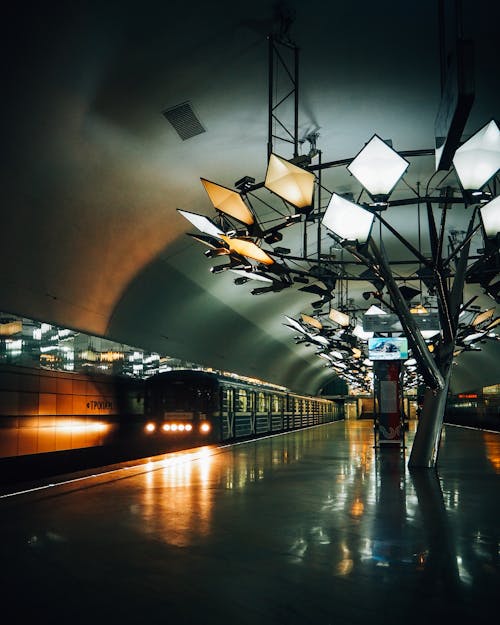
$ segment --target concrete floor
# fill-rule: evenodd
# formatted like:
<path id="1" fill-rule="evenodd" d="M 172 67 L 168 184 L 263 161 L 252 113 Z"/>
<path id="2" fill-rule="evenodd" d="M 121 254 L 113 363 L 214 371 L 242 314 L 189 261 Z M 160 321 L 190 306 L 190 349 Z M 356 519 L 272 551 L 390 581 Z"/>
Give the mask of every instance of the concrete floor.
<path id="1" fill-rule="evenodd" d="M 0 584 L 4 612 L 12 615 L 3 623 L 145 623 L 265 625 L 325 624 L 491 623 L 498 619 L 498 593 L 500 589 L 500 505 L 499 501 L 500 435 L 447 426 L 443 438 L 438 476 L 430 470 L 411 475 L 405 467 L 408 456 L 393 450 L 374 450 L 371 421 L 348 421 L 220 449 L 212 447 L 166 455 L 155 462 L 97 477 L 0 499 Z"/>

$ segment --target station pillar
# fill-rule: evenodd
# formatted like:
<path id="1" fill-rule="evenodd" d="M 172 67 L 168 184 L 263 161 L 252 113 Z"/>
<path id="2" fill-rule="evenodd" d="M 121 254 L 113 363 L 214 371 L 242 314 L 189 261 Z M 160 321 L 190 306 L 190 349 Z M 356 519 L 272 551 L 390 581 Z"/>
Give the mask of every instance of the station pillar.
<path id="1" fill-rule="evenodd" d="M 375 442 L 375 446 L 397 448 L 404 446 L 404 428 L 402 414 L 401 360 L 376 360 L 373 364 L 374 370 Z"/>

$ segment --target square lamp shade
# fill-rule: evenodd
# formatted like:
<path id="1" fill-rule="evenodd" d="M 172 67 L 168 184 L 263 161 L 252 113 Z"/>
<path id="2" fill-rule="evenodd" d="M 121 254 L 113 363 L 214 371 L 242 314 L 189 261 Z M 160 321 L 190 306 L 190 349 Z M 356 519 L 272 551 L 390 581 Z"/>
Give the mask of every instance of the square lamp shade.
<path id="1" fill-rule="evenodd" d="M 220 236 L 224 231 L 206 217 L 202 215 L 179 209 L 177 210 L 182 216 L 193 224 L 199 231 L 204 233 L 210 236 L 220 238 Z"/>
<path id="2" fill-rule="evenodd" d="M 274 154 L 271 154 L 268 165 L 264 186 L 291 204 L 298 208 L 304 208 L 312 205 L 315 178 L 314 174 L 310 173 L 299 167 Z"/>
<path id="3" fill-rule="evenodd" d="M 372 197 L 387 197 L 391 192 L 410 164 L 381 139 L 375 134 L 346 169 L 355 176 Z"/>
<path id="4" fill-rule="evenodd" d="M 301 316 L 303 323 L 304 323 L 319 330 L 323 330 L 323 326 L 322 323 L 318 320 L 306 314 L 302 313 L 301 312 Z"/>
<path id="5" fill-rule="evenodd" d="M 480 211 L 485 234 L 487 238 L 495 238 L 500 231 L 500 196 L 498 196 L 483 206 L 481 206 Z"/>
<path id="6" fill-rule="evenodd" d="M 220 237 L 229 247 L 231 251 L 247 258 L 253 259 L 265 265 L 270 265 L 274 263 L 274 260 L 261 248 L 256 244 L 248 239 L 238 238 L 231 238 L 225 235 L 220 235 Z"/>
<path id="7" fill-rule="evenodd" d="M 240 194 L 225 187 L 201 178 L 202 183 L 214 207 L 218 210 L 230 216 L 247 225 L 252 225 L 255 221 L 252 213 L 245 204 Z"/>
<path id="8" fill-rule="evenodd" d="M 482 128 L 460 147 L 456 150 L 453 162 L 456 172 L 464 189 L 470 191 L 476 191 L 486 184 L 492 176 L 494 176 L 500 167 L 500 132 L 496 122 L 492 120 Z"/>
<path id="9" fill-rule="evenodd" d="M 374 214 L 366 210 L 360 206 L 334 193 L 331 198 L 322 220 L 323 225 L 343 239 L 352 240 L 356 240 L 360 243 L 365 243 L 369 237 L 374 217 Z"/>
<path id="10" fill-rule="evenodd" d="M 330 319 L 341 326 L 345 327 L 349 326 L 350 320 L 348 315 L 342 312 L 332 308 L 330 311 L 329 316 Z"/>

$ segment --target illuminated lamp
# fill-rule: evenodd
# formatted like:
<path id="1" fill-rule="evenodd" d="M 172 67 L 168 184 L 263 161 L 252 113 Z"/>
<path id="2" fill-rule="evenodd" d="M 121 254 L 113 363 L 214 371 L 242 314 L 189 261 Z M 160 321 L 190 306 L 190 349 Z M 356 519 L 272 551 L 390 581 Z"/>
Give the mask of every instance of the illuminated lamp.
<path id="1" fill-rule="evenodd" d="M 245 278 L 263 282 L 272 283 L 273 280 L 260 273 L 251 271 L 246 271 L 238 269 L 231 269 L 232 272 L 241 276 Z"/>
<path id="2" fill-rule="evenodd" d="M 286 319 L 288 322 L 288 324 L 284 324 L 298 331 L 303 334 L 308 334 L 304 327 L 297 321 L 294 319 L 286 315 L 284 315 Z"/>
<path id="3" fill-rule="evenodd" d="M 429 339 L 440 334 L 440 330 L 421 330 L 422 337 L 425 339 Z"/>
<path id="4" fill-rule="evenodd" d="M 322 224 L 337 235 L 342 239 L 356 241 L 361 244 L 368 240 L 374 218 L 374 214 L 366 210 L 360 206 L 334 193 L 331 198 L 322 220 Z"/>
<path id="5" fill-rule="evenodd" d="M 201 243 L 213 250 L 220 249 L 222 244 L 220 239 L 212 236 L 202 234 L 198 234 L 186 233 L 188 236 Z"/>
<path id="6" fill-rule="evenodd" d="M 214 237 L 220 238 L 220 235 L 223 234 L 223 230 L 206 217 L 202 215 L 179 209 L 176 209 L 183 217 L 189 221 L 199 230 L 204 233 Z"/>
<path id="7" fill-rule="evenodd" d="M 347 168 L 350 173 L 355 176 L 376 202 L 386 200 L 398 182 L 409 166 L 409 162 L 403 158 L 384 141 L 375 134 L 353 160 Z"/>
<path id="8" fill-rule="evenodd" d="M 231 238 L 225 235 L 221 234 L 220 237 L 223 241 L 229 245 L 230 250 L 245 257 L 253 259 L 265 265 L 270 265 L 274 263 L 274 261 L 268 254 L 252 241 L 242 238 Z"/>
<path id="9" fill-rule="evenodd" d="M 387 315 L 388 313 L 379 307 L 375 305 L 373 305 L 364 313 L 367 315 Z"/>
<path id="10" fill-rule="evenodd" d="M 247 225 L 252 225 L 255 221 L 254 216 L 244 202 L 240 194 L 225 187 L 201 178 L 201 181 L 214 207 L 218 210 L 230 216 Z"/>
<path id="11" fill-rule="evenodd" d="M 155 431 L 156 427 L 154 423 L 150 422 L 146 424 L 145 429 L 148 433 L 151 433 Z"/>
<path id="12" fill-rule="evenodd" d="M 349 326 L 350 321 L 349 320 L 349 316 L 346 314 L 337 310 L 332 308 L 330 311 L 329 316 L 330 319 L 339 325 L 345 327 Z"/>
<path id="13" fill-rule="evenodd" d="M 486 330 L 490 330 L 494 328 L 498 325 L 500 324 L 500 317 L 498 317 L 486 327 Z"/>
<path id="14" fill-rule="evenodd" d="M 323 327 L 322 323 L 318 320 L 306 314 L 301 313 L 301 317 L 303 322 L 319 330 L 321 330 Z"/>
<path id="15" fill-rule="evenodd" d="M 494 176 L 500 167 L 500 132 L 496 122 L 492 120 L 478 131 L 456 150 L 453 162 L 457 175 L 464 190 L 473 192 L 478 191 Z"/>
<path id="16" fill-rule="evenodd" d="M 264 186 L 269 190 L 299 209 L 303 209 L 312 206 L 315 177 L 314 175 L 280 157 L 272 153 L 269 159 Z"/>
<path id="17" fill-rule="evenodd" d="M 362 340 L 368 340 L 369 338 L 373 338 L 374 334 L 374 332 L 365 332 L 360 324 L 357 324 L 354 329 L 353 328 L 352 334 Z"/>
<path id="18" fill-rule="evenodd" d="M 210 431 L 210 424 L 207 422 L 203 422 L 200 426 L 200 430 L 201 432 L 206 434 L 207 433 Z"/>
<path id="19" fill-rule="evenodd" d="M 410 308 L 410 313 L 413 314 L 426 314 L 429 312 L 428 311 L 422 304 L 418 304 L 414 307 Z"/>
<path id="20" fill-rule="evenodd" d="M 493 317 L 495 310 L 494 308 L 491 308 L 487 310 L 476 315 L 476 316 L 472 322 L 471 326 L 476 326 L 480 325 L 486 321 L 488 321 Z"/>
<path id="21" fill-rule="evenodd" d="M 480 210 L 481 218 L 485 235 L 488 239 L 497 237 L 500 232 L 500 196 L 497 196 L 496 198 L 481 206 Z"/>

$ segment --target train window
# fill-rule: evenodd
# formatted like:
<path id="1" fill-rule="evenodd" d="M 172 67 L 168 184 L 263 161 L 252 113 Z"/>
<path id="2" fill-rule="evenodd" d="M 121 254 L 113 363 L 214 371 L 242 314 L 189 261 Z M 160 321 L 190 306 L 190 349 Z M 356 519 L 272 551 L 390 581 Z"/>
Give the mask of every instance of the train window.
<path id="1" fill-rule="evenodd" d="M 280 411 L 280 400 L 278 396 L 274 395 L 272 397 L 272 412 L 274 412 L 275 413 Z"/>
<path id="2" fill-rule="evenodd" d="M 266 398 L 266 397 L 263 392 L 259 392 L 257 398 L 257 411 L 260 412 L 265 412 L 267 408 L 266 403 L 267 405 Z"/>
<path id="3" fill-rule="evenodd" d="M 248 409 L 248 402 L 247 391 L 244 389 L 239 389 L 238 392 L 238 410 L 241 411 L 246 412 Z"/>
<path id="4" fill-rule="evenodd" d="M 224 391 L 225 396 L 226 408 L 230 411 L 234 410 L 233 409 L 233 389 L 226 388 Z"/>

